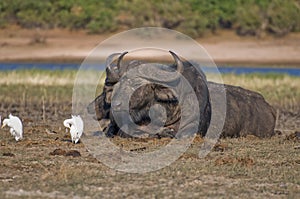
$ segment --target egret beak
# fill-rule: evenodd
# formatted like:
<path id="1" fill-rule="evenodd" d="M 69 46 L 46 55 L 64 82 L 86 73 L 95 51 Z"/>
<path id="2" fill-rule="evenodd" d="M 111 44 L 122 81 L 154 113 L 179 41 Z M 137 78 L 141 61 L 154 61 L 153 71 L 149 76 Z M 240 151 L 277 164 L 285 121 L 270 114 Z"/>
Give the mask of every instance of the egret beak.
<path id="1" fill-rule="evenodd" d="M 6 124 L 4 124 L 0 127 L 2 128 L 6 126 Z"/>

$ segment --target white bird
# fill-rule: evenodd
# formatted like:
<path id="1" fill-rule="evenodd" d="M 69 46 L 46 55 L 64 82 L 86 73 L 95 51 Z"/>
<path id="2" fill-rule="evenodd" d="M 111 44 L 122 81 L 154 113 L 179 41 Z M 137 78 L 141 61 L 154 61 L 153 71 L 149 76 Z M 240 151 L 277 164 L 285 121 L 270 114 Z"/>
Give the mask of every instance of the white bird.
<path id="1" fill-rule="evenodd" d="M 3 123 L 2 128 L 6 126 L 10 127 L 10 132 L 12 136 L 14 136 L 16 141 L 18 141 L 22 139 L 23 137 L 23 126 L 21 120 L 16 116 L 14 116 L 11 114 L 10 113 L 8 118 L 3 120 Z"/>
<path id="2" fill-rule="evenodd" d="M 75 145 L 79 140 L 82 135 L 83 131 L 84 125 L 83 121 L 79 115 L 72 115 L 72 117 L 71 119 L 67 119 L 63 121 L 64 126 L 70 129 L 71 138 L 72 140 L 72 144 L 74 141 Z"/>

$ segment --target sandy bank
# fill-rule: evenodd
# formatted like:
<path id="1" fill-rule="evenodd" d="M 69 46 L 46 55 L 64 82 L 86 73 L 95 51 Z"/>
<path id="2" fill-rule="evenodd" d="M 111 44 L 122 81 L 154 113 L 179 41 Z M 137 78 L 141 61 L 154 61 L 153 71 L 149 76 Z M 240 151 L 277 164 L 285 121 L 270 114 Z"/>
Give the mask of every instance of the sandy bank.
<path id="1" fill-rule="evenodd" d="M 62 30 L 41 31 L 31 30 L 21 30 L 16 28 L 14 29 L 8 29 L 0 30 L 0 62 L 7 62 L 30 61 L 82 62 L 87 55 L 100 43 L 112 35 L 89 35 L 81 31 L 74 32 Z M 207 51 L 216 63 L 221 64 L 228 64 L 259 65 L 263 64 L 272 65 L 292 65 L 300 68 L 300 34 L 293 34 L 283 38 L 271 38 L 267 37 L 262 39 L 244 37 L 242 38 L 237 36 L 231 32 L 223 32 L 216 35 L 210 36 L 197 40 Z M 107 52 L 114 52 L 115 46 L 106 46 Z M 189 51 L 189 47 L 181 46 Z"/>

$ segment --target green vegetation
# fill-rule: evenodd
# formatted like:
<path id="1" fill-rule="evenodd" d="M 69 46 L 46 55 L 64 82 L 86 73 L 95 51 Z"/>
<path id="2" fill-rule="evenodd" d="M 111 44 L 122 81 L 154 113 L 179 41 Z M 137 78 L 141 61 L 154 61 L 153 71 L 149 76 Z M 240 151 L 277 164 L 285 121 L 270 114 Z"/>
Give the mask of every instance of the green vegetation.
<path id="1" fill-rule="evenodd" d="M 48 29 L 55 28 L 86 29 L 90 33 L 100 33 L 113 32 L 126 29 L 145 26 L 153 26 L 164 27 L 178 30 L 193 37 L 198 37 L 203 35 L 208 32 L 215 33 L 220 30 L 225 29 L 235 30 L 238 35 L 247 35 L 260 36 L 265 33 L 277 36 L 282 36 L 292 32 L 296 32 L 300 31 L 300 2 L 297 0 L 197 0 L 167 0 L 163 1 L 153 0 L 146 1 L 134 0 L 117 0 L 113 1 L 105 0 L 100 1 L 96 0 L 45 0 L 41 1 L 31 0 L 0 0 L 0 27 L 5 27 L 11 24 L 19 25 L 24 28 L 34 28 L 38 27 Z"/>

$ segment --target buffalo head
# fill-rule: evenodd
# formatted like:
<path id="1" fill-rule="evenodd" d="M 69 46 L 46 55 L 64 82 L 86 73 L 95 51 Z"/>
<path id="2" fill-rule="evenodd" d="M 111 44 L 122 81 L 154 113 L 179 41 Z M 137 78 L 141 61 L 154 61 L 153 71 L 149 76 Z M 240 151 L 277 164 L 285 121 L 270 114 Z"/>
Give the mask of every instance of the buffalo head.
<path id="1" fill-rule="evenodd" d="M 132 95 L 129 104 L 131 118 L 136 124 L 141 126 L 141 132 L 143 127 L 151 122 L 149 114 L 150 109 L 153 105 L 158 104 L 165 108 L 167 118 L 164 124 L 165 130 L 157 135 L 159 137 L 165 136 L 174 137 L 179 127 L 181 116 L 181 110 L 176 95 L 172 89 L 158 84 L 149 83 L 138 88 Z M 127 52 L 119 53 L 113 54 L 107 58 L 106 65 L 106 77 L 103 91 L 88 107 L 88 113 L 96 113 L 97 120 L 110 119 L 109 129 L 107 127 L 106 135 L 110 136 L 119 135 L 124 135 L 115 122 L 111 109 L 112 93 L 116 84 L 125 73 L 136 67 L 139 67 L 146 62 L 135 60 L 123 63 L 123 59 Z M 176 70 L 187 80 L 188 80 L 197 97 L 200 114 L 199 125 L 198 130 L 201 135 L 205 135 L 210 122 L 211 110 L 206 78 L 203 72 L 195 68 L 190 62 L 181 60 L 174 52 L 170 51 L 170 53 L 174 59 L 174 63 L 167 66 L 167 70 Z M 174 79 L 177 77 L 166 77 L 166 79 Z M 195 106 L 193 103 L 191 106 Z"/>

